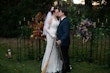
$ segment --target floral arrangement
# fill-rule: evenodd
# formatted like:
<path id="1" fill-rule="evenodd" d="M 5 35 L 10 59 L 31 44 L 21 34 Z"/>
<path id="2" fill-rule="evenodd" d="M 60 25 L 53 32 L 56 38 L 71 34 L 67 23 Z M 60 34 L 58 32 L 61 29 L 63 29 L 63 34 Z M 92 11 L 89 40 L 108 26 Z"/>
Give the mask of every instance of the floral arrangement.
<path id="1" fill-rule="evenodd" d="M 93 27 L 94 29 L 96 26 L 95 27 L 96 23 L 94 23 L 91 21 L 87 19 L 86 19 L 84 21 L 83 19 L 80 23 L 79 22 L 78 29 L 83 41 L 83 43 L 87 42 L 90 38 L 91 40 L 92 34 Z"/>

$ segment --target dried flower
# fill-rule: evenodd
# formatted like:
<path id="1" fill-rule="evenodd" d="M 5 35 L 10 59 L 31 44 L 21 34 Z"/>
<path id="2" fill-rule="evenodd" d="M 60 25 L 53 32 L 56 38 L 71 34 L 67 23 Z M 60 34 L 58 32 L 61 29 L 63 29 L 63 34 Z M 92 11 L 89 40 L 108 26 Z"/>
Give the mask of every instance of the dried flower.
<path id="1" fill-rule="evenodd" d="M 89 41 L 87 40 L 91 39 L 92 33 L 92 28 L 94 28 L 94 26 L 93 22 L 92 22 L 87 19 L 86 19 L 84 20 L 83 20 L 79 23 L 78 28 L 79 31 L 81 36 L 82 36 L 83 40 L 83 43 Z"/>

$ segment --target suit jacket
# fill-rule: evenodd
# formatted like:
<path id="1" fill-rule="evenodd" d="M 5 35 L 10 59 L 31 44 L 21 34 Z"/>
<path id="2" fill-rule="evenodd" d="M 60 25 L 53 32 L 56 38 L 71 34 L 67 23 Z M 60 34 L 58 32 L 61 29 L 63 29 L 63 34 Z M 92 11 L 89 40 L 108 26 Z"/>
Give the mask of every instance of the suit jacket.
<path id="1" fill-rule="evenodd" d="M 69 46 L 70 42 L 70 24 L 67 18 L 64 18 L 60 23 L 57 29 L 57 36 L 58 40 L 61 40 L 62 44 L 61 42 L 61 46 Z"/>

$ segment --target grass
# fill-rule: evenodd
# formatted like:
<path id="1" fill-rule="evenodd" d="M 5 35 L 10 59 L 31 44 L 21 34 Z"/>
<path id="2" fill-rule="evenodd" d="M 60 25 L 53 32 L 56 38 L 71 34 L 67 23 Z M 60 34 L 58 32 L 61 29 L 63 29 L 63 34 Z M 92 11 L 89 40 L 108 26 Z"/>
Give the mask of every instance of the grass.
<path id="1" fill-rule="evenodd" d="M 73 66 L 72 64 L 73 68 L 73 69 L 71 73 L 109 73 L 110 71 L 107 67 L 98 66 L 94 64 L 90 64 L 86 62 L 82 62 L 78 63 L 75 62 Z"/>
<path id="2" fill-rule="evenodd" d="M 13 58 L 12 59 L 8 59 L 5 55 L 8 47 L 7 44 L 0 44 L 0 73 L 40 73 L 40 67 L 41 61 L 33 60 L 22 61 L 22 62 L 17 61 L 15 56 L 16 56 L 13 52 Z"/>
<path id="3" fill-rule="evenodd" d="M 1 61 L 2 64 L 0 64 L 0 73 L 40 73 L 40 63 L 36 61 L 30 61 L 20 62 L 22 63 L 15 61 L 14 61 L 10 59 L 10 60 Z"/>
<path id="4" fill-rule="evenodd" d="M 12 59 L 8 59 L 5 55 L 7 50 L 7 48 L 11 47 L 6 43 L 0 43 L 0 73 L 41 73 L 41 69 L 40 71 L 41 65 L 41 59 L 40 61 L 34 60 L 26 60 L 20 61 L 22 62 L 17 61 L 15 52 L 13 52 L 13 58 Z M 72 56 L 72 53 L 70 53 L 71 57 L 70 56 L 70 61 L 73 68 L 71 72 L 69 73 L 110 73 L 110 68 L 109 68 L 106 66 L 99 65 L 93 64 L 91 64 L 87 62 L 75 62 Z"/>
<path id="5" fill-rule="evenodd" d="M 41 73 L 40 70 L 41 61 L 33 61 L 35 60 L 27 61 L 19 62 L 15 61 L 12 59 L 5 59 L 1 61 L 0 64 L 0 73 Z M 73 68 L 71 72 L 69 73 L 109 73 L 110 71 L 110 69 L 109 68 L 104 66 L 105 67 L 101 66 L 98 66 L 94 64 L 89 64 L 85 62 L 74 62 L 71 64 Z M 71 61 L 72 63 L 72 58 Z"/>

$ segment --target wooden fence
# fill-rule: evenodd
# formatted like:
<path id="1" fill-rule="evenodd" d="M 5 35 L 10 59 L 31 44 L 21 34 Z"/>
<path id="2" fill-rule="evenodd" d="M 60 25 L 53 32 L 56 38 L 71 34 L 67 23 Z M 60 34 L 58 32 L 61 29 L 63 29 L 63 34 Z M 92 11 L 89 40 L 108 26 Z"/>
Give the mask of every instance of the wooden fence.
<path id="1" fill-rule="evenodd" d="M 103 65 L 108 65 L 110 60 L 110 37 L 105 30 L 107 29 L 103 28 L 97 28 L 95 29 L 94 30 L 94 31 L 92 39 L 87 41 L 88 42 L 83 43 L 82 38 L 79 36 L 78 36 L 75 34 L 72 35 L 72 39 L 73 39 L 71 43 L 71 47 L 70 51 L 71 49 L 70 53 L 74 54 L 71 56 L 73 57 L 75 61 L 85 61 L 98 64 Z"/>
<path id="2" fill-rule="evenodd" d="M 88 42 L 83 43 L 82 41 L 82 37 L 77 35 L 76 31 L 73 31 L 72 29 L 71 36 L 71 43 L 69 52 L 70 56 L 71 59 L 72 57 L 74 61 L 86 61 L 92 63 L 94 63 L 102 65 L 109 65 L 110 67 L 110 62 L 109 64 L 110 60 L 110 37 L 107 33 L 106 30 L 108 29 L 102 28 L 95 28 L 93 34 L 92 39 L 87 41 Z M 18 37 L 17 40 L 17 47 L 16 52 L 17 56 L 17 60 L 21 61 L 24 60 L 29 60 L 31 59 L 40 60 L 43 56 L 45 49 L 46 45 L 46 41 L 38 39 L 35 39 L 33 44 L 31 47 L 29 44 L 29 38 L 22 37 Z"/>

